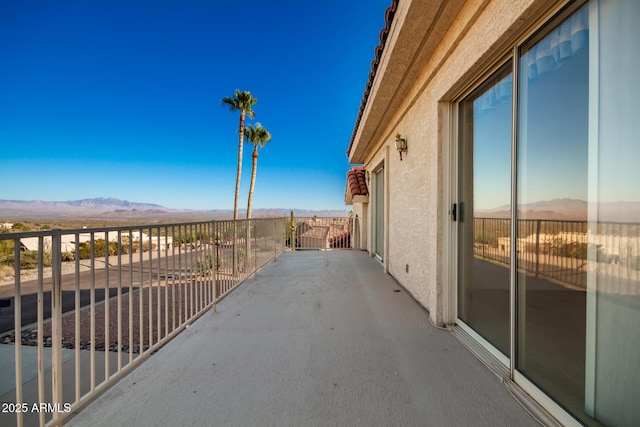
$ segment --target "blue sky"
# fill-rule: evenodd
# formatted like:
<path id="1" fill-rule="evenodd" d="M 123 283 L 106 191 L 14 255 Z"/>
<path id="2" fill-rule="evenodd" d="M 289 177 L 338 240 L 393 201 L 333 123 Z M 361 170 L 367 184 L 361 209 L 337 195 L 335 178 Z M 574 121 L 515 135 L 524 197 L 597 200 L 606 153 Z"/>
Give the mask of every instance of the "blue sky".
<path id="1" fill-rule="evenodd" d="M 260 152 L 253 208 L 349 209 L 343 200 L 348 161 L 345 156 L 384 20 L 384 13 L 392 0 L 258 1 L 113 1 L 28 1 L 0 3 L 0 164 L 4 179 L 0 199 L 61 201 L 97 197 L 111 197 L 183 209 L 232 209 L 237 161 L 238 116 L 219 104 L 222 97 L 232 95 L 235 89 L 248 90 L 258 99 L 256 120 L 272 132 L 273 140 Z M 245 208 L 251 169 L 251 146 L 245 144 L 240 206 Z"/>

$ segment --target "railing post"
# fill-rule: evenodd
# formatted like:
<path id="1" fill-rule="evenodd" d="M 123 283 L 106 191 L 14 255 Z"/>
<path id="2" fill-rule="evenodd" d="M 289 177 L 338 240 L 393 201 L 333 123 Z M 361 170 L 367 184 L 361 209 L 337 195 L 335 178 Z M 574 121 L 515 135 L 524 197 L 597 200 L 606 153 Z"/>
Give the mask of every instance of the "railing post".
<path id="1" fill-rule="evenodd" d="M 540 242 L 540 238 L 541 220 L 539 219 L 537 220 L 536 221 L 536 246 L 535 251 L 536 255 L 535 276 L 537 279 L 539 275 L 539 264 Z"/>
<path id="2" fill-rule="evenodd" d="M 482 258 L 485 259 L 486 259 L 485 252 L 486 240 L 487 242 L 486 235 L 486 218 L 482 218 Z"/>
<path id="3" fill-rule="evenodd" d="M 54 229 L 52 232 L 52 292 L 51 296 L 52 340 L 52 402 L 58 409 L 63 407 L 62 402 L 62 302 L 61 256 L 61 229 Z M 59 414 L 56 410 L 53 415 L 54 422 L 59 419 Z"/>
<path id="4" fill-rule="evenodd" d="M 245 273 L 245 277 L 251 274 L 251 264 L 250 241 L 250 228 L 251 220 L 247 219 L 245 222 L 245 269 L 244 267 Z"/>
<path id="5" fill-rule="evenodd" d="M 15 375 L 15 382 L 16 388 L 15 393 L 15 402 L 19 403 L 23 401 L 22 372 L 22 321 L 21 276 L 21 266 L 20 239 L 14 239 L 14 329 Z M 16 411 L 16 417 L 17 427 L 23 427 L 23 415 L 21 411 Z M 42 244 L 39 245 L 39 255 L 44 250 Z M 38 334 L 39 343 L 42 343 L 42 337 Z"/>
<path id="6" fill-rule="evenodd" d="M 295 211 L 291 210 L 290 215 L 290 247 L 292 251 L 295 251 L 296 245 L 296 239 L 295 232 L 296 230 L 294 216 L 294 212 Z"/>
<path id="7" fill-rule="evenodd" d="M 232 279 L 236 281 L 237 275 L 237 266 L 238 262 L 237 258 L 237 219 L 234 218 L 233 223 L 233 240 L 232 267 Z"/>
<path id="8" fill-rule="evenodd" d="M 217 300 L 219 294 L 218 289 L 218 273 L 220 265 L 221 265 L 219 251 L 219 237 L 217 223 L 216 221 L 212 221 L 213 230 L 214 246 L 213 262 L 214 282 L 214 292 L 213 299 L 214 303 L 213 308 L 215 312 L 215 303 Z"/>

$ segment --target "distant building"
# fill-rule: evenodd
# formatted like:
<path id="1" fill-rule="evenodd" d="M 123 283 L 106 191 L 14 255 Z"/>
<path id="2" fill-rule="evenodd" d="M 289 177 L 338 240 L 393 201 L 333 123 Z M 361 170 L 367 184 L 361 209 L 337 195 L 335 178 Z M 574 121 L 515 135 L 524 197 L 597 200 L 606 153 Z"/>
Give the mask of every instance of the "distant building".
<path id="1" fill-rule="evenodd" d="M 351 227 L 352 218 L 337 218 L 333 219 L 313 218 L 299 223 L 296 227 L 297 242 L 296 247 L 303 249 L 326 249 L 350 247 Z"/>
<path id="2" fill-rule="evenodd" d="M 135 252 L 140 244 L 144 247 L 145 243 L 149 247 L 149 241 L 156 249 L 158 244 L 162 252 L 173 245 L 173 237 L 169 236 L 155 236 L 151 237 L 144 233 L 138 231 L 133 233 L 125 232 L 120 233 L 122 246 L 131 243 Z M 63 234 L 61 237 L 61 252 L 74 252 L 76 249 L 76 244 L 83 244 L 91 241 L 92 233 L 81 233 L 76 236 L 75 234 Z M 21 250 L 25 250 L 34 251 L 39 249 L 39 237 L 20 238 Z M 42 245 L 45 252 L 51 251 L 52 243 L 51 236 L 44 236 Z M 106 236 L 104 232 L 96 232 L 92 234 L 94 242 L 98 240 L 106 240 Z M 113 232 L 108 234 L 108 241 L 113 242 L 118 242 L 118 233 Z"/>

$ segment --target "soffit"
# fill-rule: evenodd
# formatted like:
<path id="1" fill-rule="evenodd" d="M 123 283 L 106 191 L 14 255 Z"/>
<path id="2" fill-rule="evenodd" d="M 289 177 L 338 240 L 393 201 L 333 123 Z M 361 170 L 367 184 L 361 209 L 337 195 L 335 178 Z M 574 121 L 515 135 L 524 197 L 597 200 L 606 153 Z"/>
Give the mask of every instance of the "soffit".
<path id="1" fill-rule="evenodd" d="M 371 87 L 365 95 L 347 154 L 351 163 L 364 163 L 368 155 L 375 147 L 377 140 L 383 137 L 383 132 L 406 98 L 440 41 L 447 31 L 463 4 L 464 0 L 413 0 L 401 2 L 393 18 L 385 46 L 374 74 L 370 76 Z"/>

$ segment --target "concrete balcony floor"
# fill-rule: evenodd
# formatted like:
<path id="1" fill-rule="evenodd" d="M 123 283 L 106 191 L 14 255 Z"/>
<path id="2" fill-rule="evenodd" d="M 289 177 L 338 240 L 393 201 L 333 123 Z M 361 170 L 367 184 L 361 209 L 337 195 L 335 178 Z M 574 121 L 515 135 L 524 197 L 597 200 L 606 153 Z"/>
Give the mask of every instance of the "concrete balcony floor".
<path id="1" fill-rule="evenodd" d="M 219 303 L 216 312 L 209 312 L 70 420 L 68 425 L 79 426 L 137 425 L 142 426 L 355 426 L 534 426 L 539 424 L 516 401 L 497 377 L 449 332 L 432 326 L 425 311 L 367 253 L 354 251 L 314 251 L 283 254 Z"/>

